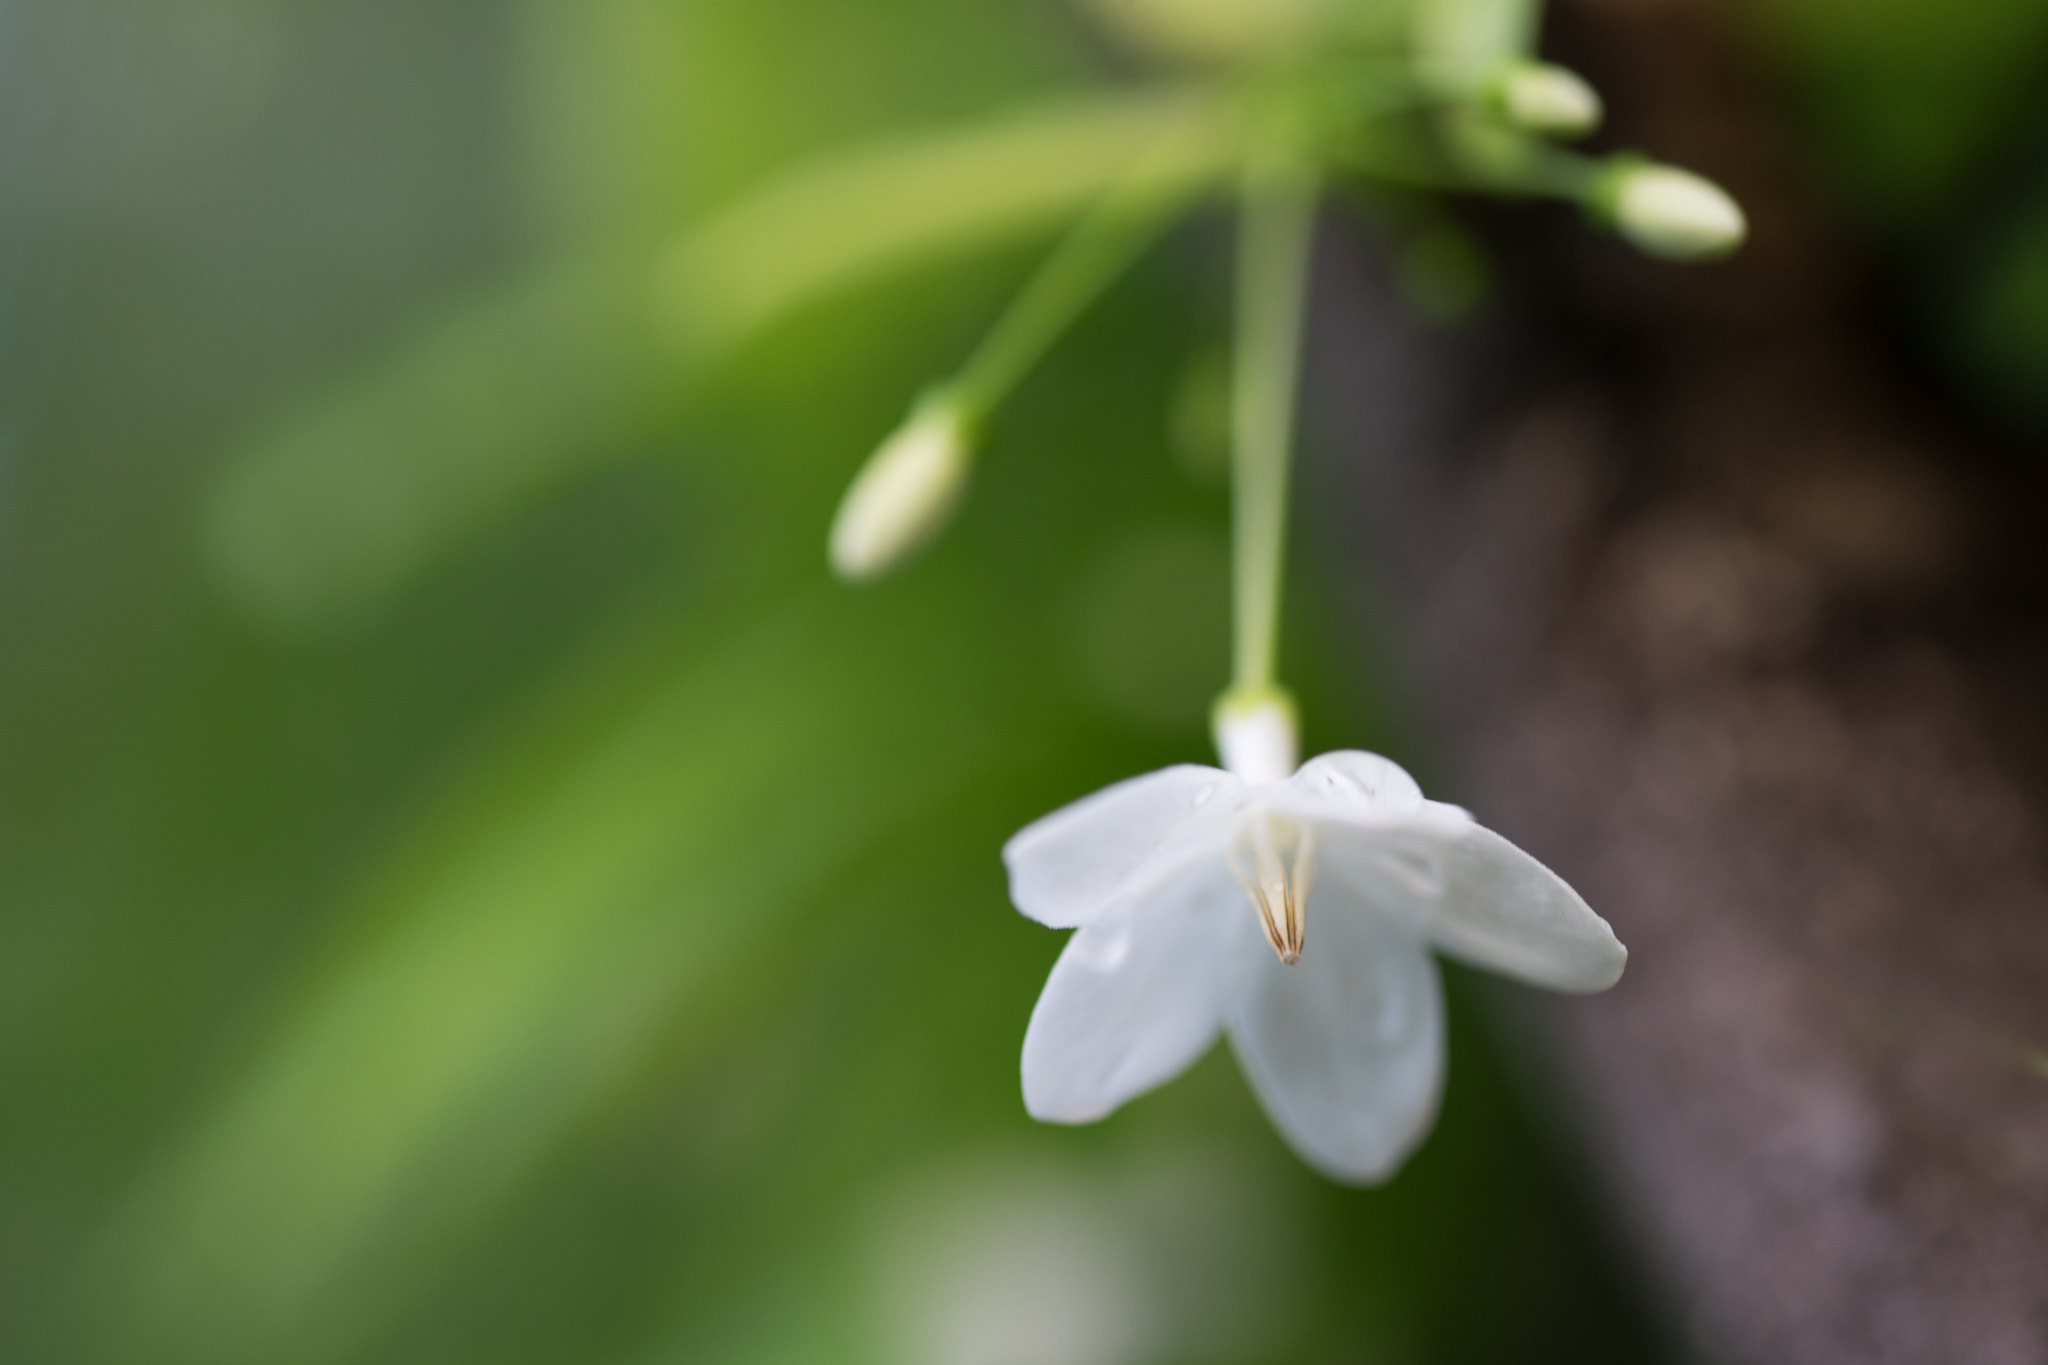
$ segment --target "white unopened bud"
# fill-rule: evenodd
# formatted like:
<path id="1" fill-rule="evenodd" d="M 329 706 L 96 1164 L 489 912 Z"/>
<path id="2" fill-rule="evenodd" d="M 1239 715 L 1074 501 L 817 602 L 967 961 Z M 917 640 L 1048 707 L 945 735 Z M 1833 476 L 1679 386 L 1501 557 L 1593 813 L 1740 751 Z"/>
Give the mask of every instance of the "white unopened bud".
<path id="1" fill-rule="evenodd" d="M 964 490 L 969 464 L 967 420 L 957 404 L 943 399 L 922 402 L 909 419 L 883 442 L 849 486 L 836 512 L 829 537 L 829 557 L 834 570 L 845 579 L 861 582 L 882 576 L 927 544 L 945 527 Z"/>
<path id="2" fill-rule="evenodd" d="M 1548 136 L 1575 137 L 1590 133 L 1598 126 L 1603 115 L 1603 103 L 1595 90 L 1573 71 L 1552 64 L 1523 61 L 1510 66 L 1498 76 L 1492 92 L 1502 115 L 1511 123 L 1527 131 Z"/>
<path id="3" fill-rule="evenodd" d="M 1228 690 L 1217 702 L 1212 721 L 1215 742 L 1225 769 L 1251 783 L 1281 781 L 1292 775 L 1300 761 L 1296 710 L 1290 696 L 1277 686 Z"/>
<path id="4" fill-rule="evenodd" d="M 1725 191 L 1704 178 L 1682 169 L 1650 163 L 1623 161 L 1597 182 L 1589 203 L 1595 212 L 1606 218 L 1626 238 L 1647 254 L 1676 261 L 1726 256 L 1740 246 L 1748 233 L 1744 212 Z"/>

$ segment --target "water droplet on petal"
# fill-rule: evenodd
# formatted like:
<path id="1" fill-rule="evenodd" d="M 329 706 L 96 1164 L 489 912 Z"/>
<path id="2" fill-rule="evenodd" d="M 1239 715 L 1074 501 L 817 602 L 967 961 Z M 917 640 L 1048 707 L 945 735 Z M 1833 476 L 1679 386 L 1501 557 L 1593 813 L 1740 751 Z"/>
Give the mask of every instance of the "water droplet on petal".
<path id="1" fill-rule="evenodd" d="M 1129 955 L 1132 935 L 1127 927 L 1106 931 L 1092 929 L 1080 931 L 1075 940 L 1073 949 L 1080 964 L 1088 969 L 1104 974 L 1112 973 L 1119 969 Z"/>

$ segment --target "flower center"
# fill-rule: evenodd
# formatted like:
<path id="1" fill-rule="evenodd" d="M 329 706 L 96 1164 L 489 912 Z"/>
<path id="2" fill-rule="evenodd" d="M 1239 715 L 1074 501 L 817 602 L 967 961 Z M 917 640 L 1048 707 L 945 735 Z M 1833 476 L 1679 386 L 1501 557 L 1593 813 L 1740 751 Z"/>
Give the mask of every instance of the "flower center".
<path id="1" fill-rule="evenodd" d="M 1291 965 L 1299 959 L 1305 939 L 1306 911 L 1312 885 L 1314 868 L 1312 831 L 1308 826 L 1280 813 L 1262 812 L 1250 818 L 1240 830 L 1231 848 L 1231 867 L 1256 910 L 1267 939 L 1283 963 Z"/>

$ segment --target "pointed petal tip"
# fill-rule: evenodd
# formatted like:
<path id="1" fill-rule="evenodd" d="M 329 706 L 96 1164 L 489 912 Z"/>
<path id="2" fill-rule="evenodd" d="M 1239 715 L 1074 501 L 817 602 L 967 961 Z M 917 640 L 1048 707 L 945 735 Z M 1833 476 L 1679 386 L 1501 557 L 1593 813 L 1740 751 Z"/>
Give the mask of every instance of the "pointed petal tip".
<path id="1" fill-rule="evenodd" d="M 1100 1121 L 1114 1112 L 1116 1106 L 1080 1106 L 1068 1101 L 1063 1103 L 1059 1097 L 1037 1093 L 1028 1070 L 1023 1077 L 1022 1096 L 1027 1115 L 1035 1121 L 1066 1126 L 1080 1126 Z"/>
<path id="2" fill-rule="evenodd" d="M 1439 1108 L 1444 1072 L 1443 1006 L 1436 963 L 1403 927 L 1375 914 L 1328 917 L 1317 945 L 1289 968 L 1261 955 L 1232 1014 L 1228 1033 L 1247 1081 L 1276 1129 L 1303 1161 L 1332 1180 L 1355 1185 L 1377 1184 L 1390 1178 L 1428 1134 Z"/>
<path id="3" fill-rule="evenodd" d="M 1309 1141 L 1309 1135 L 1272 1115 L 1276 1133 L 1297 1158 L 1325 1179 L 1351 1188 L 1381 1187 L 1395 1178 L 1426 1141 L 1433 1130 L 1441 1108 L 1442 1080 L 1440 1073 L 1436 1084 L 1413 1108 L 1409 1130 L 1367 1152 L 1354 1146 L 1344 1151 L 1326 1143 Z"/>
<path id="4" fill-rule="evenodd" d="M 1295 1144 L 1289 1143 L 1297 1157 L 1319 1174 L 1335 1183 L 1355 1188 L 1369 1188 L 1384 1185 L 1395 1176 L 1420 1144 L 1424 1134 L 1419 1134 L 1413 1143 L 1386 1158 L 1368 1165 L 1347 1165 L 1328 1160 Z"/>
<path id="5" fill-rule="evenodd" d="M 1630 953 L 1605 918 L 1585 906 L 1584 917 L 1591 922 L 1591 931 L 1580 935 L 1578 942 L 1559 954 L 1558 975 L 1554 980 L 1537 983 L 1563 994 L 1578 995 L 1598 994 L 1614 987 L 1624 974 Z"/>
<path id="6" fill-rule="evenodd" d="M 1595 994 L 1603 992 L 1618 984 L 1625 971 L 1628 959 L 1628 950 L 1613 933 L 1608 925 L 1609 942 L 1604 953 L 1590 954 L 1582 980 L 1584 984 L 1565 987 L 1565 994 Z"/>
<path id="7" fill-rule="evenodd" d="M 1472 824 L 1446 860 L 1446 886 L 1433 908 L 1428 935 L 1440 952 L 1541 988 L 1569 994 L 1594 994 L 1610 988 L 1620 979 L 1629 956 L 1608 922 L 1591 909 L 1567 883 L 1527 853 L 1482 825 Z"/>

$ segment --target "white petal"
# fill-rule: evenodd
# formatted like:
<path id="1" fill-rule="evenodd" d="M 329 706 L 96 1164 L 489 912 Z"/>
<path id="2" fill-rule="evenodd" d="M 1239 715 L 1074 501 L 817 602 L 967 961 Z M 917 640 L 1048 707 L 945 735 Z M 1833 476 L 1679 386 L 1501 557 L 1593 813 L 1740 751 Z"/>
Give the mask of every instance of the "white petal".
<path id="1" fill-rule="evenodd" d="M 1012 837 L 1002 849 L 1014 905 L 1027 916 L 1056 929 L 1083 925 L 1105 909 L 1129 880 L 1191 815 L 1205 806 L 1219 811 L 1225 803 L 1216 798 L 1241 792 L 1242 781 L 1216 768 L 1181 764 L 1117 783 L 1040 818 Z"/>
<path id="2" fill-rule="evenodd" d="M 1463 833 L 1470 819 L 1460 808 L 1426 800 L 1412 777 L 1388 759 L 1360 751 L 1335 751 L 1310 760 L 1289 782 L 1260 790 L 1255 797 L 1315 827 L 1317 875 L 1330 875 L 1355 898 L 1403 921 L 1417 937 L 1427 931 L 1428 907 L 1443 886 L 1443 854 Z"/>
<path id="3" fill-rule="evenodd" d="M 1123 903 L 1076 932 L 1057 962 L 1033 1012 L 1023 1047 L 1023 1087 L 1027 1111 L 1041 1120 L 1076 1123 L 1102 1118 L 1127 1100 L 1178 1075 L 1210 1047 L 1221 1025 L 1236 950 L 1242 947 L 1239 920 L 1250 922 L 1253 913 L 1220 854 L 1189 864 L 1137 903 Z"/>
<path id="4" fill-rule="evenodd" d="M 1444 885 L 1431 919 L 1429 935 L 1444 952 L 1552 990 L 1580 993 L 1603 991 L 1620 979 L 1628 954 L 1609 926 L 1562 879 L 1507 840 L 1475 824 L 1444 853 Z"/>
<path id="5" fill-rule="evenodd" d="M 1229 1024 L 1232 1040 L 1248 1079 L 1275 1125 L 1304 1160 L 1336 1179 L 1363 1184 L 1385 1179 L 1427 1131 L 1436 1111 L 1444 1065 L 1442 1000 L 1435 963 L 1424 948 L 1395 922 L 1366 908 L 1319 896 L 1310 908 L 1305 949 L 1296 965 L 1284 966 L 1262 943 L 1242 981 Z"/>
<path id="6" fill-rule="evenodd" d="M 1353 809 L 1336 815 L 1324 808 L 1305 815 L 1315 827 L 1315 875 L 1325 891 L 1316 904 L 1349 902 L 1395 920 L 1418 942 L 1427 938 L 1450 876 L 1450 858 L 1473 826 L 1470 816 L 1459 807 L 1424 801 L 1414 808 L 1386 810 Z M 1302 804 L 1289 800 L 1283 807 L 1303 818 Z"/>
<path id="7" fill-rule="evenodd" d="M 1397 764 L 1377 754 L 1354 750 L 1325 752 L 1302 765 L 1287 785 L 1291 795 L 1321 804 L 1327 802 L 1358 813 L 1411 810 L 1424 805 L 1424 795 L 1415 780 Z"/>

